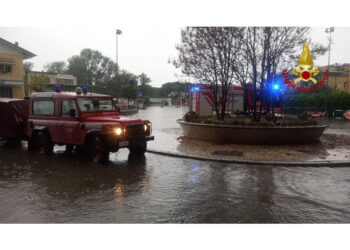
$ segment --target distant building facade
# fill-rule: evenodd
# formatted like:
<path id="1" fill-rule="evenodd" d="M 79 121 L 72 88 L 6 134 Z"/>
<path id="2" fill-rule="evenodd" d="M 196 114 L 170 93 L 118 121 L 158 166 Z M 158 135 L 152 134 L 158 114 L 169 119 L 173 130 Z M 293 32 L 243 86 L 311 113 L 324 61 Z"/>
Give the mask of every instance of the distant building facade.
<path id="1" fill-rule="evenodd" d="M 46 72 L 35 71 L 31 71 L 28 75 L 28 83 L 31 79 L 31 76 L 36 75 L 41 75 L 45 76 L 48 80 L 46 87 L 46 91 L 54 91 L 55 87 L 58 85 L 60 86 L 61 90 L 67 90 L 67 91 L 72 89 L 72 87 L 77 86 L 77 79 L 75 76 L 68 74 L 62 74 Z"/>
<path id="2" fill-rule="evenodd" d="M 161 104 L 165 102 L 168 102 L 168 104 L 171 104 L 171 98 L 150 98 L 150 103 L 153 104 Z"/>
<path id="3" fill-rule="evenodd" d="M 25 95 L 24 86 L 24 75 L 23 60 L 31 58 L 36 55 L 18 46 L 18 43 L 12 43 L 1 38 L 0 39 L 0 97 L 23 99 Z"/>
<path id="4" fill-rule="evenodd" d="M 329 70 L 329 78 L 328 76 L 329 86 L 333 89 L 334 89 L 338 91 L 345 91 L 350 93 L 350 63 L 344 63 L 346 64 L 342 64 L 330 65 Z M 322 73 L 328 67 L 326 66 L 324 66 L 319 68 Z"/>

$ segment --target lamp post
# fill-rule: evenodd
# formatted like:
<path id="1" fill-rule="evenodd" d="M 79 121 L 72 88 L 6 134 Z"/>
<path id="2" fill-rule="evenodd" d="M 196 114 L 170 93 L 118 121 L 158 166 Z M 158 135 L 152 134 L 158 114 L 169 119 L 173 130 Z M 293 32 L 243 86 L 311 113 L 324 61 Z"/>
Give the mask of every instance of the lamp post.
<path id="1" fill-rule="evenodd" d="M 117 69 L 117 73 L 119 73 L 119 69 L 118 56 L 118 35 L 121 35 L 122 33 L 122 31 L 118 29 L 116 29 L 116 59 Z"/>
<path id="2" fill-rule="evenodd" d="M 334 33 L 335 28 L 333 27 L 329 27 L 331 28 L 326 28 L 325 31 L 327 33 L 329 33 L 329 46 L 328 63 L 328 70 L 331 70 L 329 69 L 330 65 L 330 58 L 331 42 L 331 36 L 333 31 Z M 327 119 L 328 121 L 328 112 L 327 114 L 328 110 L 327 108 L 328 104 L 328 98 L 329 86 L 330 88 L 329 83 L 329 78 L 328 76 L 327 82 L 327 86 L 326 99 L 326 103 L 325 108 Z"/>

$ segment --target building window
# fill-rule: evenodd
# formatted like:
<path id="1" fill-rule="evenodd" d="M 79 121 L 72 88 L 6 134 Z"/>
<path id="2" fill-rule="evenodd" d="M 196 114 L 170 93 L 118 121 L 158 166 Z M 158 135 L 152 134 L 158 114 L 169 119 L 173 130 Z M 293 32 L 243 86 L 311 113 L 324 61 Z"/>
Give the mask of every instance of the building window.
<path id="1" fill-rule="evenodd" d="M 36 100 L 34 101 L 33 102 L 33 114 L 36 115 L 54 115 L 54 101 L 48 100 Z"/>
<path id="2" fill-rule="evenodd" d="M 74 85 L 74 81 L 71 79 L 57 79 L 57 84 L 60 85 Z"/>
<path id="3" fill-rule="evenodd" d="M 10 87 L 0 87 L 0 97 L 8 98 L 12 98 L 12 88 Z"/>
<path id="4" fill-rule="evenodd" d="M 12 69 L 12 65 L 10 64 L 4 63 L 0 63 L 0 74 L 3 74 L 10 73 Z"/>

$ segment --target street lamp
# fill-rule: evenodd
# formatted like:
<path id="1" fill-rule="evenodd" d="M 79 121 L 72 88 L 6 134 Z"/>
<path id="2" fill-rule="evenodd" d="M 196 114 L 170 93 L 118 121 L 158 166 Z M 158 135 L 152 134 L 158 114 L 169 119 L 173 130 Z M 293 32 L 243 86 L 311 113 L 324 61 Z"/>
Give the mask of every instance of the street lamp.
<path id="1" fill-rule="evenodd" d="M 119 73 L 119 69 L 118 58 L 118 35 L 121 35 L 122 33 L 122 31 L 118 29 L 116 29 L 116 59 L 117 69 L 117 73 Z"/>
<path id="2" fill-rule="evenodd" d="M 331 38 L 332 32 L 334 32 L 335 28 L 333 27 L 329 27 L 331 28 L 326 28 L 325 31 L 327 33 L 329 33 L 329 46 L 328 63 L 328 69 L 330 72 L 330 58 L 331 42 L 332 41 Z M 329 83 L 329 76 L 327 80 L 327 85 L 326 100 L 326 104 L 325 106 L 327 119 L 328 121 L 328 115 L 327 111 L 328 101 Z"/>

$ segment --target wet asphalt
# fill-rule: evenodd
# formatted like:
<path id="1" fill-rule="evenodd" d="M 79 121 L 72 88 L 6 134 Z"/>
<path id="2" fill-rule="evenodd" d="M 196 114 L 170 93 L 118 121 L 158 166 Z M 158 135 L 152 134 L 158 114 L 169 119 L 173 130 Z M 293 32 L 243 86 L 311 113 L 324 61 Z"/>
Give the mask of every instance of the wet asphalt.
<path id="1" fill-rule="evenodd" d="M 105 166 L 87 161 L 82 157 L 64 154 L 64 147 L 55 147 L 55 154 L 51 156 L 31 154 L 26 151 L 26 144 L 24 141 L 21 148 L 8 148 L 0 145 L 0 223 L 7 223 L 350 223 L 350 168 L 344 167 L 337 168 L 258 166 L 220 163 L 168 157 L 149 153 L 140 158 L 131 157 L 127 149 L 121 149 L 118 153 L 112 154 L 110 162 Z M 136 116 L 149 119 L 153 122 L 153 129 L 177 128 L 176 119 L 181 118 L 184 110 L 172 107 L 152 107 L 142 111 Z"/>

